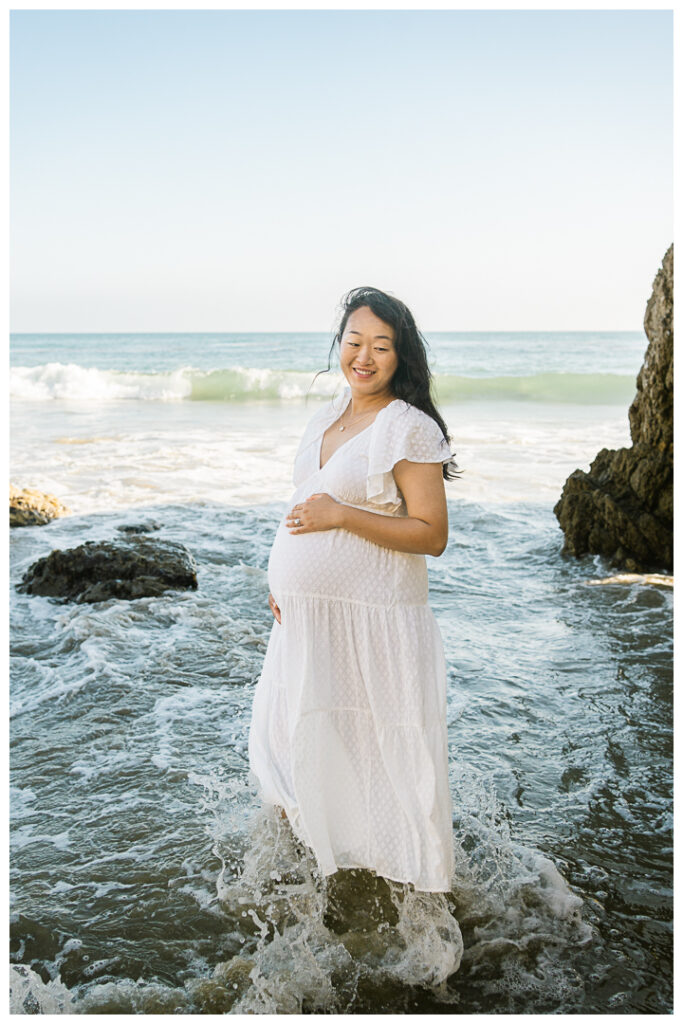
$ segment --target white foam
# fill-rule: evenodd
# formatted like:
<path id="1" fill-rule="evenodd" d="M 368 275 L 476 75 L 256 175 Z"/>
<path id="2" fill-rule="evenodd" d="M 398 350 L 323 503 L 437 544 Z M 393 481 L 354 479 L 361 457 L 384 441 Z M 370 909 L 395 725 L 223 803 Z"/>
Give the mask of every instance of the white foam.
<path id="1" fill-rule="evenodd" d="M 320 397 L 331 395 L 339 384 L 341 377 L 339 373 L 325 373 L 316 378 L 315 373 L 239 366 L 207 371 L 189 367 L 181 367 L 172 371 L 138 372 L 107 370 L 70 363 L 52 362 L 35 366 L 17 366 L 10 369 L 10 396 L 15 399 L 34 402 L 57 400 L 84 403 L 118 402 L 124 400 L 175 402 L 188 400 L 231 401 L 262 399 L 288 400 L 301 399 L 310 394 Z"/>
<path id="2" fill-rule="evenodd" d="M 90 402 L 127 399 L 181 400 L 189 396 L 191 389 L 191 382 L 183 368 L 171 373 L 145 374 L 109 371 L 86 367 L 71 363 L 65 364 L 55 362 L 33 367 L 13 367 L 10 372 L 10 396 L 33 401 L 60 399 Z"/>
<path id="3" fill-rule="evenodd" d="M 51 980 L 45 983 L 37 973 L 26 965 L 10 964 L 10 1014 L 69 1014 L 77 1012 L 72 994 L 59 980 Z"/>
<path id="4" fill-rule="evenodd" d="M 20 820 L 35 813 L 35 803 L 37 796 L 35 792 L 29 787 L 24 787 L 10 786 L 10 798 L 11 818 L 13 822 Z"/>
<path id="5" fill-rule="evenodd" d="M 474 823 L 469 819 L 454 836 L 458 883 L 455 906 L 452 894 L 415 892 L 411 887 L 376 879 L 368 872 L 342 872 L 323 880 L 311 853 L 296 840 L 288 826 L 270 807 L 261 808 L 250 817 L 242 870 L 229 869 L 234 843 L 228 823 L 214 850 L 224 863 L 216 886 L 219 897 L 228 914 L 251 918 L 257 929 L 256 946 L 244 954 L 249 974 L 241 977 L 231 1013 L 347 1012 L 360 977 L 392 980 L 398 984 L 429 989 L 439 1002 L 452 1002 L 458 997 L 446 984 L 458 970 L 464 953 L 459 907 L 464 918 L 487 922 L 486 926 L 475 925 L 467 954 L 474 960 L 516 957 L 528 946 L 540 943 L 551 952 L 571 943 L 589 942 L 593 932 L 581 919 L 582 899 L 572 892 L 552 861 L 537 851 L 514 844 L 496 816 L 500 809 L 494 794 L 470 775 L 467 783 L 477 791 L 470 795 L 477 807 L 478 845 L 468 856 L 461 842 Z M 343 907 L 333 931 L 329 926 L 329 916 L 337 899 Z"/>
<path id="6" fill-rule="evenodd" d="M 60 850 L 70 850 L 69 836 L 70 828 L 56 834 L 33 832 L 34 826 L 30 825 L 26 825 L 12 831 L 10 841 L 10 846 L 12 850 L 18 851 L 28 846 L 43 843 L 48 843 Z"/>

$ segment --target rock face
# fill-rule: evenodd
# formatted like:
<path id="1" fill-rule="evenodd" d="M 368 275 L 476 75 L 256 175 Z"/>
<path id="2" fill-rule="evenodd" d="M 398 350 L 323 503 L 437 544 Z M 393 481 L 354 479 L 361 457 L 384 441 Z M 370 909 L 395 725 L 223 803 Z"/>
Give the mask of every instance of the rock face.
<path id="1" fill-rule="evenodd" d="M 129 599 L 158 595 L 169 589 L 197 589 L 196 565 L 191 555 L 182 545 L 167 541 L 154 541 L 134 537 L 129 540 L 117 542 L 88 542 L 76 548 L 54 551 L 48 556 L 40 559 L 28 569 L 17 589 L 29 594 L 64 598 L 79 603 L 94 603 L 112 598 Z"/>
<path id="2" fill-rule="evenodd" d="M 565 537 L 562 553 L 578 556 L 588 553 L 603 554 L 612 565 L 636 572 L 673 569 L 673 249 L 671 245 L 656 276 L 645 314 L 644 326 L 649 345 L 636 381 L 637 393 L 628 413 L 633 447 L 619 450 L 602 449 L 591 464 L 589 473 L 577 469 L 566 480 L 562 494 L 554 509 Z"/>
<path id="3" fill-rule="evenodd" d="M 38 525 L 45 525 L 53 519 L 70 513 L 69 509 L 60 502 L 55 496 L 31 489 L 19 489 L 10 484 L 10 527 Z"/>

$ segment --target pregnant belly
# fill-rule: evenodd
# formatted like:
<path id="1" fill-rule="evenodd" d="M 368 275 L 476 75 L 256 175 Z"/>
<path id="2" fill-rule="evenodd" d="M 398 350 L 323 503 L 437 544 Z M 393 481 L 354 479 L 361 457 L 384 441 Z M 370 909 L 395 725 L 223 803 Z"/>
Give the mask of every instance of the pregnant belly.
<path id="1" fill-rule="evenodd" d="M 428 594 L 427 573 L 425 556 L 392 551 L 341 529 L 292 535 L 282 522 L 278 530 L 270 554 L 268 570 L 269 587 L 277 603 L 287 597 L 314 596 L 387 606 L 397 604 L 426 604 Z"/>

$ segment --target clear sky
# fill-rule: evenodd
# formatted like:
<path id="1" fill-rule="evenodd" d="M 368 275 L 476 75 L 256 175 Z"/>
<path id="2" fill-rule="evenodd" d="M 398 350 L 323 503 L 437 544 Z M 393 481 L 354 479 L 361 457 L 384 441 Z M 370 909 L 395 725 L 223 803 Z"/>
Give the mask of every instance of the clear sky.
<path id="1" fill-rule="evenodd" d="M 424 330 L 639 330 L 655 273 L 672 238 L 672 13 L 667 11 L 43 11 L 11 12 L 11 328 L 23 331 L 328 331 L 342 293 L 359 284 L 373 284 L 405 299 Z"/>

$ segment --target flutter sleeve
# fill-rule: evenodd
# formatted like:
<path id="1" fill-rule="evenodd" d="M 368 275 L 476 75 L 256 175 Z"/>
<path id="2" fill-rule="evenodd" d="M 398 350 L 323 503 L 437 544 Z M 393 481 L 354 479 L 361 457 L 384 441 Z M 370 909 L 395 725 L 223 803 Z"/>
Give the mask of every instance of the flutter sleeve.
<path id="1" fill-rule="evenodd" d="M 380 415 L 374 424 L 368 457 L 367 499 L 374 504 L 399 505 L 403 498 L 396 484 L 393 474 L 394 465 L 403 459 L 420 463 L 442 463 L 450 461 L 453 457 L 451 449 L 438 424 L 428 415 L 421 410 L 403 401 L 397 401 L 387 407 L 385 416 Z"/>

